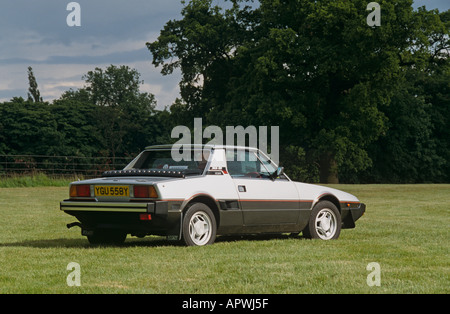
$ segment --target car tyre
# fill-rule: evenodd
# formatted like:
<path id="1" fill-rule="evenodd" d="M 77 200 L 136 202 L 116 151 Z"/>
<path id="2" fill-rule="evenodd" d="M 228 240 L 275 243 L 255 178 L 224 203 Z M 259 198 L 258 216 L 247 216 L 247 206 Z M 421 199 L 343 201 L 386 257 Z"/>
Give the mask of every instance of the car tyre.
<path id="1" fill-rule="evenodd" d="M 214 215 L 211 209 L 206 205 L 202 203 L 193 203 L 187 210 L 184 216 L 182 230 L 182 235 L 184 243 L 188 246 L 199 246 L 208 245 L 214 243 L 216 237 L 217 227 L 216 220 Z"/>
<path id="2" fill-rule="evenodd" d="M 321 201 L 313 207 L 308 224 L 303 231 L 303 237 L 310 239 L 319 239 L 326 240 L 337 239 L 340 234 L 342 222 L 341 221 L 341 216 L 338 209 L 332 202 L 328 201 Z"/>

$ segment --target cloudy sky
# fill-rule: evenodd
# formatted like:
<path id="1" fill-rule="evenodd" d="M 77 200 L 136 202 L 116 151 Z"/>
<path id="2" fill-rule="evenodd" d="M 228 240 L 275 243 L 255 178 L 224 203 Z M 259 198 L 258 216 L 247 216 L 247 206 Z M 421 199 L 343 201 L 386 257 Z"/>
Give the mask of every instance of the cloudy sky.
<path id="1" fill-rule="evenodd" d="M 46 102 L 60 97 L 61 93 L 71 88 L 75 89 L 84 86 L 82 76 L 96 67 L 105 68 L 111 64 L 118 65 L 127 65 L 138 70 L 144 83 L 140 90 L 155 94 L 160 109 L 170 105 L 178 95 L 179 73 L 164 77 L 151 63 L 151 55 L 144 43 L 156 40 L 159 32 L 168 20 L 180 18 L 180 12 L 183 6 L 179 0 L 76 0 L 81 9 L 81 27 L 68 27 L 66 20 L 68 15 L 67 6 L 72 0 L 0 0 L 0 101 L 6 101 L 17 95 L 26 98 L 28 86 L 27 67 L 32 65 L 41 94 Z M 441 11 L 449 10 L 450 0 L 415 0 L 415 7 L 425 5 L 428 9 L 437 8 Z M 220 5 L 224 0 L 216 0 Z"/>

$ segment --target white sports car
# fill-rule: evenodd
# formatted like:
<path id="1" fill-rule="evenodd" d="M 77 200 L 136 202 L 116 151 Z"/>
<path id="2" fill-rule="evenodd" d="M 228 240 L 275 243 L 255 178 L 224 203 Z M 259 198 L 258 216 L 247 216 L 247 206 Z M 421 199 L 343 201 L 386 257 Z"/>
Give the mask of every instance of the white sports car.
<path id="1" fill-rule="evenodd" d="M 122 243 L 128 234 L 140 237 L 148 235 L 164 235 L 170 240 L 182 240 L 188 245 L 205 245 L 213 243 L 217 235 L 270 233 L 303 233 L 303 237 L 327 240 L 338 238 L 342 229 L 355 227 L 355 222 L 365 213 L 365 205 L 352 195 L 341 191 L 323 186 L 294 182 L 264 154 L 257 148 L 209 145 L 183 147 L 182 151 L 170 145 L 148 147 L 122 170 L 104 172 L 103 178 L 73 182 L 70 186 L 70 198 L 60 203 L 60 210 L 77 218 L 79 222 L 68 224 L 68 228 L 80 225 L 83 235 L 87 236 L 90 243 Z"/>

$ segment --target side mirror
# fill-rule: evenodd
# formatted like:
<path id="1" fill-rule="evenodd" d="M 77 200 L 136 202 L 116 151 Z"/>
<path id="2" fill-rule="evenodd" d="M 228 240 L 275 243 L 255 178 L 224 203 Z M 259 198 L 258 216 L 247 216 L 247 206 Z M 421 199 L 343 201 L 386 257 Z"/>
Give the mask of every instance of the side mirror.
<path id="1" fill-rule="evenodd" d="M 273 181 L 278 177 L 284 173 L 284 167 L 278 167 L 276 171 L 273 173 L 272 173 L 270 177 L 271 177 L 272 181 Z"/>
<path id="2" fill-rule="evenodd" d="M 278 167 L 276 173 L 276 177 L 277 177 L 283 174 L 284 172 L 284 167 Z"/>

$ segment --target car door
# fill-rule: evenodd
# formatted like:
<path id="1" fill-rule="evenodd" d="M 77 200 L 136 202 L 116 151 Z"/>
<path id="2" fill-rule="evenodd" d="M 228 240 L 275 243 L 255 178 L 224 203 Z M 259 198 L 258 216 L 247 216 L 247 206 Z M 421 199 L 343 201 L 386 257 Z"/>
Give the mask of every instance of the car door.
<path id="1" fill-rule="evenodd" d="M 285 176 L 281 176 L 274 180 L 269 176 L 276 170 L 276 166 L 256 150 L 241 149 L 227 152 L 227 167 L 239 196 L 240 207 L 241 207 L 245 226 L 297 224 L 299 213 L 299 199 L 298 192 L 294 183 Z"/>

